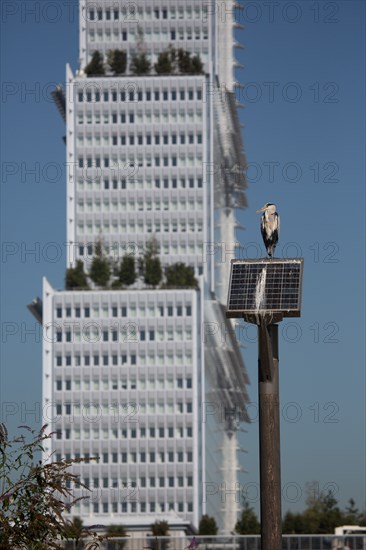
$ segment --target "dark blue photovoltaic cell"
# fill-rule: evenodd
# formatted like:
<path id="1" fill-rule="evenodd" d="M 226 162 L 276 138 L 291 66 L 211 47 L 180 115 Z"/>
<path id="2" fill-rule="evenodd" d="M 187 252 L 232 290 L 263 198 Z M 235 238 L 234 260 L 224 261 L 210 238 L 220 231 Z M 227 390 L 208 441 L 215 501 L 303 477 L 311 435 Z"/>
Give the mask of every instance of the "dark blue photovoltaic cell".
<path id="1" fill-rule="evenodd" d="M 299 311 L 301 304 L 301 291 L 303 259 L 295 260 L 248 261 L 232 261 L 232 268 L 228 304 L 228 311 L 244 311 L 248 312 L 265 311 Z"/>

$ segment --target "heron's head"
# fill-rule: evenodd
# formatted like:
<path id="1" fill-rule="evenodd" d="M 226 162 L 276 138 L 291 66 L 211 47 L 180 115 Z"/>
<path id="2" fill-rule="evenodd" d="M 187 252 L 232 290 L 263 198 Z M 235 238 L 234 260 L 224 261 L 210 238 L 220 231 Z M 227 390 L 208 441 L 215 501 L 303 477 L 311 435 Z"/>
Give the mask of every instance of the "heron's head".
<path id="1" fill-rule="evenodd" d="M 267 211 L 271 214 L 274 214 L 272 213 L 276 212 L 276 205 L 272 203 L 266 203 L 263 207 L 256 211 L 256 213 L 258 213 L 262 212 Z"/>

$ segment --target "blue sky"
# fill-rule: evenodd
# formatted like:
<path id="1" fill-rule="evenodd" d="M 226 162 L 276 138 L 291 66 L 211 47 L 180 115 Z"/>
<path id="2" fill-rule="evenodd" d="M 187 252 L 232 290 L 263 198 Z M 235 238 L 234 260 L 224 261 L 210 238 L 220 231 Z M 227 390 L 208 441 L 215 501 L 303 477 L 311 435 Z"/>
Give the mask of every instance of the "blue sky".
<path id="1" fill-rule="evenodd" d="M 257 209 L 267 202 L 276 202 L 281 216 L 281 236 L 277 254 L 287 256 L 302 255 L 305 259 L 302 318 L 285 320 L 280 326 L 280 370 L 283 509 L 302 509 L 307 482 L 317 480 L 321 489 L 333 488 L 342 507 L 351 496 L 362 509 L 365 505 L 365 282 L 365 109 L 365 3 L 360 1 L 316 2 L 300 1 L 290 2 L 246 2 L 238 16 L 245 29 L 237 32 L 237 39 L 246 47 L 236 53 L 244 68 L 237 72 L 238 81 L 246 88 L 238 92 L 244 106 L 240 111 L 248 168 L 248 209 L 237 214 L 245 230 L 238 233 L 242 257 L 254 257 L 261 246 Z M 38 2 L 4 2 L 2 16 L 2 146 L 1 153 L 2 181 L 1 226 L 2 248 L 1 284 L 2 316 L 1 394 L 4 418 L 12 428 L 21 423 L 35 423 L 34 404 L 40 401 L 41 347 L 35 334 L 25 334 L 36 325 L 25 307 L 41 290 L 41 277 L 45 274 L 56 288 L 62 288 L 66 253 L 54 258 L 65 240 L 65 173 L 56 171 L 55 165 L 65 165 L 64 126 L 49 95 L 54 83 L 64 82 L 66 61 L 76 68 L 78 56 L 78 28 L 76 0 L 70 3 Z M 256 419 L 257 389 L 257 347 L 254 327 L 245 326 L 239 334 L 252 384 L 249 389 L 253 422 L 240 442 L 249 452 L 241 457 L 247 473 L 241 476 L 242 489 L 257 508 L 255 489 L 258 485 L 258 423 Z"/>

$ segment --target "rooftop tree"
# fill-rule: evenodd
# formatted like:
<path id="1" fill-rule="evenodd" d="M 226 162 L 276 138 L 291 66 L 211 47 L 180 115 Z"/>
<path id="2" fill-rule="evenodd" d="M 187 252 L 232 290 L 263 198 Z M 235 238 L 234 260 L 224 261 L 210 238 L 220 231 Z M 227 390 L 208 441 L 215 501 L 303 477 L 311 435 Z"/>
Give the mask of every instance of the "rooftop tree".
<path id="1" fill-rule="evenodd" d="M 86 275 L 84 271 L 84 266 L 82 260 L 77 260 L 75 268 L 68 268 L 66 271 L 65 280 L 65 284 L 66 290 L 81 289 L 88 289 L 88 284 Z"/>
<path id="2" fill-rule="evenodd" d="M 165 269 L 166 283 L 166 287 L 173 288 L 198 288 L 198 282 L 194 275 L 194 271 L 193 267 L 185 265 L 184 263 L 179 262 L 170 266 Z"/>
<path id="3" fill-rule="evenodd" d="M 119 282 L 123 285 L 129 286 L 135 283 L 136 279 L 135 258 L 131 255 L 125 255 L 122 259 L 120 267 L 118 274 Z"/>
<path id="4" fill-rule="evenodd" d="M 122 50 L 115 49 L 107 51 L 107 63 L 114 74 L 115 75 L 120 75 L 126 73 L 127 63 L 127 56 L 126 52 Z"/>
<path id="5" fill-rule="evenodd" d="M 148 74 L 150 71 L 151 67 L 151 63 L 146 53 L 142 52 L 143 53 L 136 54 L 133 56 L 131 61 L 130 68 L 132 73 L 138 75 Z"/>
<path id="6" fill-rule="evenodd" d="M 170 46 L 168 49 L 160 53 L 158 56 L 157 62 L 154 65 L 155 72 L 158 74 L 173 74 L 176 69 L 176 50 Z"/>
<path id="7" fill-rule="evenodd" d="M 137 53 L 133 56 L 130 64 L 130 68 L 132 73 L 138 75 L 148 74 L 151 69 L 151 63 L 146 53 L 143 30 L 138 26 L 137 33 Z"/>
<path id="8" fill-rule="evenodd" d="M 91 60 L 87 66 L 85 67 L 84 72 L 89 76 L 104 75 L 105 73 L 105 69 L 104 67 L 102 54 L 97 50 L 93 53 Z"/>
<path id="9" fill-rule="evenodd" d="M 98 241 L 95 246 L 95 256 L 92 261 L 89 273 L 90 278 L 96 285 L 104 288 L 108 285 L 111 274 L 110 266 L 108 260 L 103 255 L 102 246 L 102 242 Z"/>
<path id="10" fill-rule="evenodd" d="M 159 285 L 162 279 L 162 269 L 160 260 L 159 255 L 159 249 L 157 241 L 153 239 L 147 243 L 145 252 L 143 257 L 142 264 L 142 268 L 144 280 L 145 284 L 155 287 Z"/>

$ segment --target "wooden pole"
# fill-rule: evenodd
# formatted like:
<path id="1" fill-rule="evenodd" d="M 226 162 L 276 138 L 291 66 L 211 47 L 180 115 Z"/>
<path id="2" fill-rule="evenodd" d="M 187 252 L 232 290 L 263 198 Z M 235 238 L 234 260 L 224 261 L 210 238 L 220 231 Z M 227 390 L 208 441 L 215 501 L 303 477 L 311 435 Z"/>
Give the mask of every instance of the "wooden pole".
<path id="1" fill-rule="evenodd" d="M 281 505 L 281 477 L 280 454 L 280 427 L 279 404 L 279 365 L 278 342 L 278 325 L 274 324 L 267 325 L 264 321 L 258 328 L 259 342 L 258 369 L 259 419 L 260 474 L 261 550 L 282 550 Z"/>

